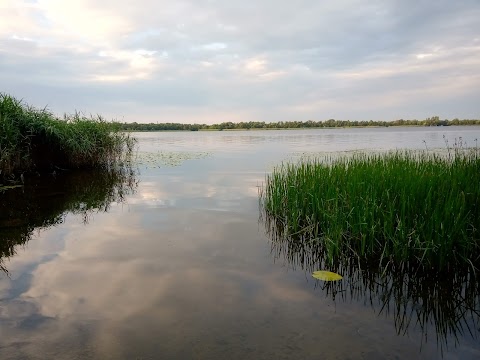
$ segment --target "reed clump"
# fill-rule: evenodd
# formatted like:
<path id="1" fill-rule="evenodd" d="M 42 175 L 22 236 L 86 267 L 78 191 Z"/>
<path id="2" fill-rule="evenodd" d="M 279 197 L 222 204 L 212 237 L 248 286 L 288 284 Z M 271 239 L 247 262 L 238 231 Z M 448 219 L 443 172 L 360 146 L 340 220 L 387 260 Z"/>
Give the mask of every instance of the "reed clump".
<path id="1" fill-rule="evenodd" d="M 121 132 L 118 124 L 107 121 L 100 116 L 88 118 L 77 113 L 59 119 L 46 109 L 39 109 L 29 106 L 7 94 L 0 93 L 0 179 L 9 179 L 20 174 L 36 171 L 54 170 L 56 168 L 78 169 L 85 168 L 108 169 L 123 163 L 132 153 L 136 141 L 127 134 Z"/>
<path id="2" fill-rule="evenodd" d="M 301 241 L 317 247 L 331 264 L 346 256 L 373 259 L 383 266 L 400 263 L 410 267 L 450 271 L 460 264 L 478 269 L 480 264 L 480 152 L 478 148 L 448 148 L 448 152 L 442 155 L 428 152 L 398 151 L 381 154 L 357 154 L 347 157 L 306 160 L 296 164 L 284 163 L 267 176 L 265 184 L 260 190 L 260 199 L 264 214 L 269 220 L 274 222 L 278 232 L 292 241 Z"/>

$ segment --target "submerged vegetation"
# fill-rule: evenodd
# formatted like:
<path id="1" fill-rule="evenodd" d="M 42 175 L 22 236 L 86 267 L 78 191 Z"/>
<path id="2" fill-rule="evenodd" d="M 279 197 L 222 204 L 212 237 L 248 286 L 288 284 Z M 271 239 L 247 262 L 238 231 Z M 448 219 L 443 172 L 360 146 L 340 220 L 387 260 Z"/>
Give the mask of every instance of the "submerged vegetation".
<path id="1" fill-rule="evenodd" d="M 473 268 L 476 272 L 480 266 L 480 152 L 478 148 L 467 149 L 455 148 L 442 155 L 425 152 L 399 151 L 381 154 L 355 154 L 350 157 L 308 160 L 295 164 L 289 163 L 283 164 L 268 175 L 260 196 L 265 215 L 278 233 L 294 242 L 305 242 L 318 250 L 331 265 L 352 257 L 361 260 L 370 260 L 384 268 L 394 266 L 427 271 L 432 268 L 438 272 L 453 270 L 460 266 Z"/>
<path id="2" fill-rule="evenodd" d="M 178 166 L 189 160 L 201 159 L 205 158 L 210 155 L 208 152 L 196 152 L 174 151 L 166 151 L 148 152 L 144 151 L 137 154 L 136 159 L 136 163 L 141 166 L 146 168 L 150 168 L 173 167 Z"/>
<path id="3" fill-rule="evenodd" d="M 0 179 L 9 179 L 17 175 L 34 171 L 54 170 L 58 168 L 78 169 L 83 168 L 108 169 L 123 163 L 132 152 L 135 141 L 128 134 L 122 133 L 119 124 L 105 121 L 101 116 L 87 118 L 77 113 L 67 116 L 62 119 L 56 117 L 46 109 L 37 109 L 27 105 L 9 95 L 0 93 Z"/>
<path id="4" fill-rule="evenodd" d="M 388 267 L 381 267 L 378 262 L 352 257 L 344 257 L 337 263 L 332 265 L 325 256 L 325 252 L 313 242 L 300 234 L 285 237 L 281 229 L 273 222 L 267 220 L 267 234 L 272 239 L 271 251 L 277 261 L 284 261 L 284 265 L 295 270 L 301 269 L 309 273 L 319 268 L 328 267 L 344 276 L 343 281 L 318 282 L 315 287 L 320 287 L 326 297 L 338 302 L 347 302 L 358 301 L 369 305 L 378 316 L 393 316 L 395 329 L 398 335 L 408 335 L 421 331 L 420 348 L 425 343 L 434 340 L 441 352 L 459 344 L 463 337 L 470 337 L 477 340 L 480 336 L 480 285 L 477 272 L 471 267 L 458 268 L 447 274 L 441 274 L 435 271 L 415 271 L 401 264 L 393 264 Z"/>

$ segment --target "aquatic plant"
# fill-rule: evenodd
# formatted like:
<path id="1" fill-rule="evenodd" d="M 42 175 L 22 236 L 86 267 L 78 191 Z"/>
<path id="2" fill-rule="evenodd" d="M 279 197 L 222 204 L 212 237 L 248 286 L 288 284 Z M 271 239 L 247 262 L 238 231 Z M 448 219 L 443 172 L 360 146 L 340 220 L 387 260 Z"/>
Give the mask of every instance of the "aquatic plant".
<path id="1" fill-rule="evenodd" d="M 322 249 L 328 261 L 333 262 L 345 256 L 374 259 L 381 265 L 407 263 L 412 266 L 444 270 L 453 269 L 459 264 L 478 268 L 480 263 L 480 153 L 478 148 L 462 148 L 456 147 L 441 155 L 427 152 L 397 151 L 380 154 L 357 153 L 347 157 L 306 160 L 296 163 L 284 163 L 266 177 L 266 181 L 260 192 L 260 200 L 265 216 L 271 219 L 286 237 L 299 235 L 306 241 Z"/>
<path id="2" fill-rule="evenodd" d="M 337 281 L 342 279 L 343 277 L 340 275 L 336 273 L 330 271 L 322 270 L 317 270 L 312 273 L 312 277 L 319 280 L 326 281 Z"/>
<path id="3" fill-rule="evenodd" d="M 197 152 L 175 151 L 162 151 L 160 150 L 156 152 L 150 152 L 142 151 L 137 153 L 135 159 L 135 163 L 142 167 L 147 168 L 175 167 L 176 166 L 182 165 L 185 161 L 190 160 L 203 159 L 210 155 L 208 152 Z"/>
<path id="4" fill-rule="evenodd" d="M 354 257 L 343 257 L 332 263 L 327 259 L 325 250 L 300 233 L 287 237 L 275 223 L 267 219 L 265 219 L 267 236 L 271 239 L 271 252 L 276 261 L 282 261 L 285 267 L 310 273 L 316 269 L 326 267 L 344 276 L 342 281 L 315 282 L 315 288 L 322 291 L 325 297 L 337 302 L 349 302 L 356 301 L 371 306 L 374 313 L 392 318 L 397 335 L 407 335 L 420 330 L 420 348 L 427 341 L 435 340 L 441 352 L 459 344 L 464 337 L 480 338 L 480 272 L 470 267 L 458 267 L 454 272 L 440 273 L 434 270 L 409 267 L 409 263 L 391 264 L 387 267 L 383 267 L 375 260 Z"/>
<path id="5" fill-rule="evenodd" d="M 34 171 L 54 170 L 60 168 L 76 169 L 85 168 L 110 168 L 124 162 L 132 152 L 135 141 L 130 135 L 121 132 L 118 124 L 107 121 L 100 116 L 86 118 L 78 113 L 71 115 L 65 115 L 63 119 L 58 118 L 46 109 L 36 109 L 9 95 L 0 93 L 0 179 L 5 179 L 17 175 Z"/>

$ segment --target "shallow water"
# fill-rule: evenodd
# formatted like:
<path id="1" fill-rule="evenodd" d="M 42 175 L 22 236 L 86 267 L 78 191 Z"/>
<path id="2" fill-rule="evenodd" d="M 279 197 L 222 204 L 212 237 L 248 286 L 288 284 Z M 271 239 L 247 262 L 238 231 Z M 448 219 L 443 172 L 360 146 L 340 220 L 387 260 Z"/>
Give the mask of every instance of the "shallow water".
<path id="1" fill-rule="evenodd" d="M 445 139 L 451 145 L 460 141 L 474 147 L 480 135 L 480 127 L 450 127 L 446 128 L 403 128 L 157 133 L 139 133 L 138 173 L 135 178 L 102 182 L 83 177 L 67 181 L 58 175 L 28 188 L 11 190 L 0 196 L 4 206 L 0 215 L 0 234 L 12 244 L 3 251 L 3 265 L 9 273 L 0 273 L 0 359 L 7 359 L 232 359 L 437 359 L 476 359 L 480 357 L 480 326 L 469 306 L 478 306 L 478 302 L 457 301 L 458 306 L 465 308 L 466 318 L 461 320 L 463 328 L 441 334 L 438 317 L 431 316 L 422 322 L 422 306 L 432 299 L 429 311 L 446 308 L 436 304 L 453 296 L 449 293 L 406 306 L 414 315 L 406 326 L 395 307 L 404 292 L 399 292 L 390 300 L 389 292 L 366 288 L 359 272 L 346 272 L 340 285 L 326 285 L 311 278 L 307 255 L 274 242 L 259 219 L 258 188 L 267 172 L 284 160 L 293 160 L 305 154 L 405 148 L 446 148 Z M 395 284 L 395 279 L 389 279 L 383 289 Z M 15 204 L 20 207 L 7 215 L 5 209 L 15 208 Z M 97 188 L 111 190 L 106 194 Z"/>

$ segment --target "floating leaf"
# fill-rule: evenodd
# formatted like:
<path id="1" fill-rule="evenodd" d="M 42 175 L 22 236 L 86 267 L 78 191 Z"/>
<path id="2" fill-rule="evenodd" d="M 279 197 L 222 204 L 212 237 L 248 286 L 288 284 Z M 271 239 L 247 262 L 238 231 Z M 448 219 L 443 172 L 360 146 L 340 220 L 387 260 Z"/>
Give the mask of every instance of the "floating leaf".
<path id="1" fill-rule="evenodd" d="M 328 271 L 316 271 L 312 273 L 312 276 L 316 279 L 322 280 L 325 281 L 337 281 L 342 279 L 343 277 L 340 275 L 336 273 Z"/>

